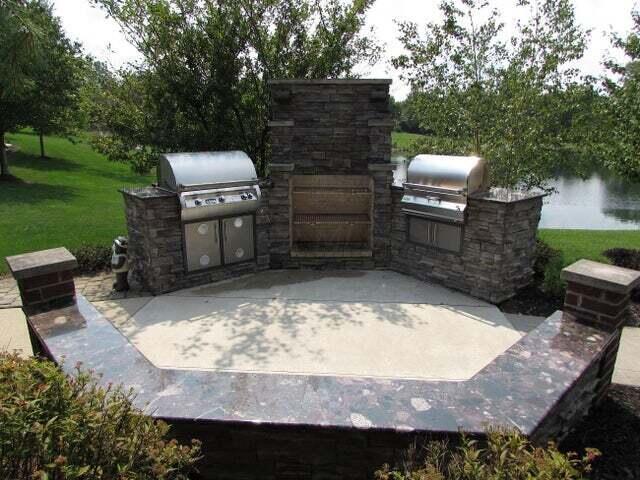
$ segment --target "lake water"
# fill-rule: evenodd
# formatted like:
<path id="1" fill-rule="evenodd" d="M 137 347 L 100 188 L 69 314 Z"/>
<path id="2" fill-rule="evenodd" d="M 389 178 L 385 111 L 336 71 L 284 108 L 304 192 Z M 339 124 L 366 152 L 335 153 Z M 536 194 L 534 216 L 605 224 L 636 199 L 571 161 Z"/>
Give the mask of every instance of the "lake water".
<path id="1" fill-rule="evenodd" d="M 540 224 L 540 228 L 563 229 L 633 230 L 640 229 L 640 183 L 633 183 L 623 178 L 608 174 L 593 173 L 588 179 L 582 179 L 570 176 L 562 176 L 550 182 L 550 186 L 558 191 L 545 198 Z M 406 177 L 406 159 L 402 157 L 396 157 L 392 160 L 400 165 L 395 173 L 394 183 L 401 184 Z"/>

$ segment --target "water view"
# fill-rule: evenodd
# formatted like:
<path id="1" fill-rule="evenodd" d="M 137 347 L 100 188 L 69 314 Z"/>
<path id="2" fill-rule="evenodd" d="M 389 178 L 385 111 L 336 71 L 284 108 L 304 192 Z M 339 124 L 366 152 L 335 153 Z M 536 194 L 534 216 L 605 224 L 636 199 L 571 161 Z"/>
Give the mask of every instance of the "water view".
<path id="1" fill-rule="evenodd" d="M 572 176 L 562 176 L 550 182 L 550 186 L 556 189 L 556 193 L 545 198 L 541 221 L 540 228 L 561 229 L 631 230 L 640 229 L 640 183 L 634 183 L 620 177 L 610 174 L 593 173 L 587 180 Z M 392 160 L 400 165 L 394 174 L 394 184 L 401 184 L 406 178 L 406 168 L 408 161 L 406 157 L 398 156 Z"/>

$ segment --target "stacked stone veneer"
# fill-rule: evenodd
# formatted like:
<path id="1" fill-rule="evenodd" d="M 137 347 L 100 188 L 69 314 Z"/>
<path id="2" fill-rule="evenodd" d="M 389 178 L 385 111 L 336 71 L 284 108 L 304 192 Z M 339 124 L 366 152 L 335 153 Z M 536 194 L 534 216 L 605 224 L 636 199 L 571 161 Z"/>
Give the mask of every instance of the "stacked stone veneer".
<path id="1" fill-rule="evenodd" d="M 387 266 L 389 262 L 389 245 L 391 218 L 391 189 L 393 166 L 390 162 L 391 154 L 391 134 L 393 122 L 389 105 L 389 80 L 282 80 L 271 82 L 273 119 L 270 123 L 272 150 L 271 178 L 273 185 L 268 205 L 271 219 L 271 265 L 275 268 L 313 267 L 318 268 L 370 268 Z M 290 254 L 290 209 L 289 184 L 291 175 L 369 175 L 374 179 L 373 256 L 369 258 L 293 258 Z"/>
<path id="2" fill-rule="evenodd" d="M 391 267 L 395 270 L 425 280 L 434 280 L 447 286 L 496 303 L 503 301 L 513 296 L 518 289 L 529 284 L 532 280 L 537 228 L 542 208 L 542 194 L 517 194 L 496 189 L 484 194 L 470 197 L 468 201 L 461 252 L 450 252 L 409 241 L 408 217 L 402 211 L 403 188 L 393 188 L 393 223 L 391 241 Z"/>
<path id="3" fill-rule="evenodd" d="M 252 261 L 218 267 L 207 271 L 187 273 L 184 261 L 183 236 L 180 205 L 177 195 L 151 187 L 139 189 L 122 190 L 125 206 L 129 245 L 128 252 L 131 284 L 138 285 L 154 294 L 162 293 L 178 289 L 214 282 L 241 275 L 269 269 L 269 234 L 268 227 L 269 219 L 263 206 L 256 212 L 256 258 Z"/>

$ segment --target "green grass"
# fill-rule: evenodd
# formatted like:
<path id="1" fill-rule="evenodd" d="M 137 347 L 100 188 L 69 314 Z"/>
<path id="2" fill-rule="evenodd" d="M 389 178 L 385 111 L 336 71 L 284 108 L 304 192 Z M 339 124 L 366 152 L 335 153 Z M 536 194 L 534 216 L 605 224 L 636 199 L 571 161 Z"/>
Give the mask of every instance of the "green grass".
<path id="1" fill-rule="evenodd" d="M 424 137 L 423 135 L 403 132 L 392 132 L 392 142 L 394 153 L 399 154 L 410 152 L 412 143 Z"/>
<path id="2" fill-rule="evenodd" d="M 604 251 L 611 248 L 625 248 L 640 249 L 640 230 L 622 231 L 578 230 L 561 230 L 545 229 L 539 231 L 539 237 L 553 247 L 562 251 L 565 265 L 568 265 L 582 258 L 608 263 L 608 260 L 601 254 Z"/>
<path id="3" fill-rule="evenodd" d="M 3 259 L 7 256 L 37 250 L 62 246 L 74 248 L 84 244 L 94 244 L 109 245 L 115 236 L 126 233 L 122 196 L 117 190 L 124 186 L 149 184 L 153 178 L 133 174 L 128 165 L 112 163 L 96 152 L 84 141 L 74 144 L 65 139 L 53 137 L 45 138 L 46 154 L 51 158 L 43 159 L 39 158 L 38 136 L 25 132 L 8 135 L 7 141 L 18 146 L 19 152 L 11 154 L 9 160 L 12 174 L 20 179 L 20 183 L 0 182 L 0 273 L 8 271 Z"/>

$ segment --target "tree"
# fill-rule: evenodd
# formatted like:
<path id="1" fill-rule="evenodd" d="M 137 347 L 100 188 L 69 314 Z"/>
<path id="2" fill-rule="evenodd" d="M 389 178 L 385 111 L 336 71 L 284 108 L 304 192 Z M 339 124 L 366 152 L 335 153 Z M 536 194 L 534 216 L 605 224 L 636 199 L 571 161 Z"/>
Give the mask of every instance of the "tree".
<path id="1" fill-rule="evenodd" d="M 613 33 L 612 40 L 613 45 L 624 52 L 627 61 L 624 65 L 614 61 L 608 61 L 606 65 L 611 75 L 604 82 L 605 88 L 610 97 L 607 112 L 608 125 L 606 130 L 608 141 L 604 152 L 607 165 L 621 174 L 640 181 L 640 10 L 632 12 L 634 26 L 632 32 L 624 38 Z"/>
<path id="2" fill-rule="evenodd" d="M 571 0 L 516 0 L 517 8 L 529 10 L 528 20 L 517 24 L 517 34 L 505 42 L 500 13 L 486 0 L 444 0 L 440 6 L 444 19 L 440 24 L 428 24 L 424 38 L 420 36 L 415 22 L 400 23 L 400 39 L 408 53 L 393 59 L 394 65 L 422 96 L 420 115 L 422 128 L 430 128 L 439 137 L 447 139 L 443 146 L 435 142 L 435 148 L 448 150 L 437 153 L 451 153 L 452 146 L 460 154 L 477 153 L 488 158 L 494 184 L 505 186 L 541 186 L 563 159 L 561 152 L 566 131 L 562 123 L 565 106 L 559 103 L 560 93 L 580 82 L 576 70 L 567 66 L 583 55 L 587 33 L 576 25 Z"/>
<path id="3" fill-rule="evenodd" d="M 62 29 L 59 19 L 54 17 L 50 5 L 43 2 L 36 2 L 33 6 L 33 13 L 42 29 L 39 44 L 40 53 L 38 61 L 34 63 L 32 76 L 34 87 L 29 98 L 30 106 L 29 124 L 39 134 L 41 157 L 45 158 L 44 135 L 57 134 L 69 134 L 79 122 L 79 91 L 83 81 L 85 61 L 82 55 L 80 45 L 69 40 Z"/>
<path id="4" fill-rule="evenodd" d="M 59 22 L 53 15 L 49 3 L 43 0 L 6 0 L 0 4 L 0 145 L 2 151 L 2 176 L 9 176 L 9 169 L 4 140 L 5 133 L 20 126 L 31 125 L 41 134 L 41 146 L 44 157 L 42 134 L 66 131 L 75 108 L 76 93 L 81 80 L 79 71 L 82 60 L 79 55 L 79 47 L 66 39 Z"/>
<path id="5" fill-rule="evenodd" d="M 376 61 L 380 50 L 371 38 L 361 33 L 365 14 L 374 0 L 262 0 L 230 0 L 225 2 L 213 0 L 92 0 L 120 24 L 129 39 L 142 55 L 144 62 L 137 68 L 120 72 L 104 117 L 109 119 L 109 134 L 99 138 L 98 145 L 111 159 L 130 162 L 139 170 L 148 169 L 155 161 L 157 152 L 165 151 L 239 148 L 246 151 L 256 162 L 260 172 L 265 174 L 269 152 L 267 123 L 270 103 L 268 81 L 277 78 L 318 78 L 350 75 L 354 67 L 362 61 Z"/>
<path id="6" fill-rule="evenodd" d="M 33 60 L 38 29 L 29 19 L 27 3 L 20 0 L 8 0 L 0 4 L 0 176 L 7 178 L 10 174 L 5 143 L 5 133 L 24 122 L 25 116 L 23 102 L 33 89 L 33 83 L 30 77 L 30 67 Z"/>

